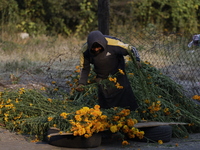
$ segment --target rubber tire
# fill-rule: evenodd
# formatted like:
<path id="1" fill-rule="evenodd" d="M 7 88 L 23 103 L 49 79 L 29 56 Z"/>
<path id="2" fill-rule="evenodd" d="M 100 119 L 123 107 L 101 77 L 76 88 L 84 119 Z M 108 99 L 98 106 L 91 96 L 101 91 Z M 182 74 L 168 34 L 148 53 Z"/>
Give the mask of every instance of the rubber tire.
<path id="1" fill-rule="evenodd" d="M 169 142 L 171 140 L 172 134 L 172 127 L 168 125 L 164 125 L 166 126 L 162 126 L 150 127 L 140 128 L 141 131 L 144 131 L 145 135 L 144 133 L 144 138 L 142 139 L 137 138 L 139 137 L 133 138 L 133 140 L 144 142 L 158 142 L 158 140 L 162 140 L 164 142 Z"/>
<path id="2" fill-rule="evenodd" d="M 58 135 L 50 137 L 47 142 L 51 145 L 62 147 L 73 148 L 90 148 L 97 147 L 101 145 L 101 135 L 99 134 L 93 134 L 93 136 L 88 138 L 81 137 L 81 136 L 65 135 Z"/>
<path id="3" fill-rule="evenodd" d="M 50 144 L 56 146 L 72 148 L 90 148 L 97 147 L 101 145 L 102 138 L 101 134 L 97 133 L 93 134 L 92 137 L 86 138 L 85 138 L 81 136 L 65 135 L 54 135 L 50 137 L 47 136 L 53 133 L 59 133 L 60 130 L 57 128 L 50 128 L 47 132 L 46 141 Z"/>

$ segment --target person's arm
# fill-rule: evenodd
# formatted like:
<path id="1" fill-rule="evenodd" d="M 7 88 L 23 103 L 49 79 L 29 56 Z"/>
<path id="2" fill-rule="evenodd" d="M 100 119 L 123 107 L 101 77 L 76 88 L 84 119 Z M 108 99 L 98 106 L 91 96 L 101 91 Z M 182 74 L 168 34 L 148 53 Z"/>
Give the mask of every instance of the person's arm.
<path id="1" fill-rule="evenodd" d="M 130 55 L 132 52 L 136 58 L 136 61 L 140 62 L 140 56 L 136 48 L 129 44 L 126 44 L 124 43 L 120 40 L 116 38 L 107 36 L 108 37 L 105 37 L 108 42 L 108 45 L 114 46 L 118 46 L 121 54 L 125 56 L 128 55 Z"/>
<path id="2" fill-rule="evenodd" d="M 82 53 L 80 57 L 80 68 L 81 70 L 80 75 L 79 84 L 84 85 L 88 84 L 87 83 L 88 77 L 90 70 L 90 63 L 88 54 L 86 50 L 87 50 L 87 44 L 85 44 L 82 49 Z"/>

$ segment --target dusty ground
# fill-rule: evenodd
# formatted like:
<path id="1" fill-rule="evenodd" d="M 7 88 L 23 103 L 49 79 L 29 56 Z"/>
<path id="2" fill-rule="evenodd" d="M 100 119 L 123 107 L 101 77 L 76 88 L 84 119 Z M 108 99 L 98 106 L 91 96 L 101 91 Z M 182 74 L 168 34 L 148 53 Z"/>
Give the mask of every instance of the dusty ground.
<path id="1" fill-rule="evenodd" d="M 200 133 L 196 134 L 191 134 L 188 138 L 182 139 L 172 138 L 170 142 L 160 145 L 156 143 L 149 143 L 130 141 L 129 139 L 130 145 L 123 147 L 121 145 L 121 141 L 120 141 L 116 139 L 110 139 L 102 140 L 102 142 L 101 146 L 94 148 L 79 149 L 75 148 L 71 148 L 52 146 L 45 142 L 38 142 L 34 143 L 29 140 L 31 139 L 25 136 L 19 135 L 9 132 L 9 131 L 2 128 L 0 128 L 0 150 L 73 150 L 102 150 L 156 150 L 154 149 L 163 150 L 169 149 L 174 150 L 199 150 L 200 144 Z"/>

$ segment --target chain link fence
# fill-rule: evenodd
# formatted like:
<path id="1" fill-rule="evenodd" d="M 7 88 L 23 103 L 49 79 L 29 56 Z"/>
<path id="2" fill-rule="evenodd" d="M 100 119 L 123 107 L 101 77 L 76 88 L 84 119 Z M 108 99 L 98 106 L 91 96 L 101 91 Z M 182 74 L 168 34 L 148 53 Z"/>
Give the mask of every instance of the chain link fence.
<path id="1" fill-rule="evenodd" d="M 190 97 L 194 95 L 200 95 L 200 47 L 193 46 L 189 49 L 188 44 L 192 39 L 192 35 L 185 35 L 172 33 L 168 34 L 153 32 L 151 32 L 147 32 L 140 34 L 136 33 L 132 33 L 129 37 L 133 37 L 130 42 L 138 49 L 142 61 L 147 61 L 151 63 L 155 67 L 160 70 L 164 74 L 168 76 L 183 87 L 186 91 L 186 95 Z"/>

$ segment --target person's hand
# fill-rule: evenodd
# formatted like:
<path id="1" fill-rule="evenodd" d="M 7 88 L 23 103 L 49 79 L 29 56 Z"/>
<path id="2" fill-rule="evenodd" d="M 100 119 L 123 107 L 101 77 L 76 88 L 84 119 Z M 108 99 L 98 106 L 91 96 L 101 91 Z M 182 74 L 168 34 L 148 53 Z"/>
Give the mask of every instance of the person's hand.
<path id="1" fill-rule="evenodd" d="M 75 89 L 76 89 L 76 91 L 80 92 L 84 91 L 84 85 L 83 84 L 79 84 Z"/>

